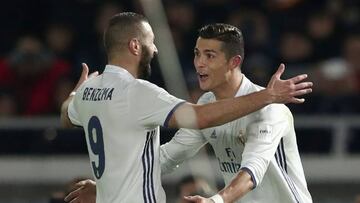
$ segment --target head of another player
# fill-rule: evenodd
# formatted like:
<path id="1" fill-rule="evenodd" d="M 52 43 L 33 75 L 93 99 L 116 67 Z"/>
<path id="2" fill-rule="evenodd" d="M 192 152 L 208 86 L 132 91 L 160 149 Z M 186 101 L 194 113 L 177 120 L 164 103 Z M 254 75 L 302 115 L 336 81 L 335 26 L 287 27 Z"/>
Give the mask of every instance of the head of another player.
<path id="1" fill-rule="evenodd" d="M 123 12 L 113 16 L 110 20 L 106 29 L 104 33 L 104 43 L 108 58 L 108 61 L 111 61 L 115 59 L 126 60 L 136 64 L 137 66 L 138 78 L 145 78 L 149 76 L 151 72 L 150 62 L 154 56 L 157 52 L 157 49 L 154 43 L 154 34 L 152 29 L 147 19 L 143 16 L 139 14 L 130 12 Z"/>
<path id="2" fill-rule="evenodd" d="M 207 91 L 212 91 L 217 88 L 221 89 L 223 85 L 232 80 L 235 72 L 241 73 L 240 67 L 244 56 L 244 45 L 242 33 L 238 28 L 228 24 L 217 23 L 215 24 L 210 24 L 203 27 L 199 30 L 198 37 L 194 50 L 194 63 L 198 76 L 199 84 L 201 89 Z"/>

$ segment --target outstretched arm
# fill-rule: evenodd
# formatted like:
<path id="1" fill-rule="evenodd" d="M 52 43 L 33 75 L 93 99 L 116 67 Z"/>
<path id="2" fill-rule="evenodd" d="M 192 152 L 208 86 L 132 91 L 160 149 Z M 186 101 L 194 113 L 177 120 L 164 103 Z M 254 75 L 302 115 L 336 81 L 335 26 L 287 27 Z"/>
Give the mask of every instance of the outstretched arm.
<path id="1" fill-rule="evenodd" d="M 98 75 L 98 73 L 97 71 L 89 75 L 88 76 L 89 71 L 88 66 L 84 63 L 82 63 L 82 71 L 81 75 L 77 84 L 73 90 L 70 94 L 68 98 L 62 103 L 61 110 L 61 115 L 60 119 L 61 123 L 62 126 L 68 128 L 73 127 L 73 125 L 70 120 L 68 116 L 68 108 L 69 104 L 72 100 L 76 93 L 76 92 L 83 82 L 84 82 L 89 78 L 94 77 Z"/>
<path id="2" fill-rule="evenodd" d="M 276 72 L 272 77 L 267 87 L 263 90 L 239 97 L 235 98 L 221 100 L 213 103 L 202 105 L 198 105 L 187 103 L 180 106 L 170 118 L 168 126 L 175 128 L 182 128 L 201 129 L 221 125 L 256 111 L 272 103 L 303 103 L 305 100 L 297 97 L 311 92 L 312 82 L 302 82 L 307 78 L 307 74 L 299 75 L 287 80 L 280 79 L 285 69 L 284 64 L 281 64 Z"/>

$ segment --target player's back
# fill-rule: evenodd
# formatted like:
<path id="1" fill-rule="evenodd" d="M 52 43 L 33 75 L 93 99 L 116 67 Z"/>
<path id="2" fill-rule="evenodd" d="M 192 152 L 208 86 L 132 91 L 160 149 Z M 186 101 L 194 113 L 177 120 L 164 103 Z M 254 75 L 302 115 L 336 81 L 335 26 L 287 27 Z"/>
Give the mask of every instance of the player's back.
<path id="1" fill-rule="evenodd" d="M 159 162 L 158 158 L 159 154 L 159 125 L 163 123 L 168 112 L 173 107 L 167 103 L 168 107 L 161 109 L 160 106 L 165 106 L 157 101 L 158 94 L 165 94 L 162 89 L 155 86 L 147 82 L 133 78 L 126 70 L 115 67 L 107 66 L 103 74 L 86 82 L 82 85 L 77 93 L 73 103 L 73 109 L 77 109 L 76 115 L 69 115 L 73 122 L 77 123 L 83 126 L 85 131 L 91 165 L 97 182 L 97 202 L 124 202 L 128 203 L 149 202 L 165 202 L 165 194 L 161 186 Z M 152 113 L 154 108 L 164 112 L 157 113 Z M 148 107 L 148 102 L 152 103 L 152 107 Z M 69 114 L 73 111 L 69 110 Z"/>

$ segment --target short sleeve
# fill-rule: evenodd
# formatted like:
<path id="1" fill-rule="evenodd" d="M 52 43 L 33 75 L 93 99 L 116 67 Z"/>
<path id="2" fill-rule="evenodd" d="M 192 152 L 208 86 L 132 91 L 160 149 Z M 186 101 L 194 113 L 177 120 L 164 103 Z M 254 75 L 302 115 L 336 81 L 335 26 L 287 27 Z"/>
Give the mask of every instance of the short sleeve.
<path id="1" fill-rule="evenodd" d="M 155 85 L 145 81 L 139 80 L 129 88 L 128 93 L 128 104 L 130 113 L 139 121 L 139 123 L 145 126 L 156 126 L 161 125 L 167 127 L 169 119 L 176 109 L 178 107 L 186 101 L 175 97 L 171 95 L 163 89 Z"/>

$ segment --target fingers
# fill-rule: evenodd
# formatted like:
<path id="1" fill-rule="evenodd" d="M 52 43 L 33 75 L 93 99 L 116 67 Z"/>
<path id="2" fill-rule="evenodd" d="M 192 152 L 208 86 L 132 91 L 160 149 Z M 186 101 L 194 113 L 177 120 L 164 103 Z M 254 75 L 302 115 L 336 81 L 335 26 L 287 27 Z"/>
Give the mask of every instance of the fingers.
<path id="1" fill-rule="evenodd" d="M 82 203 L 77 199 L 79 198 L 75 198 L 68 203 Z"/>
<path id="2" fill-rule="evenodd" d="M 99 73 L 100 72 L 96 71 L 92 73 L 88 76 L 88 79 L 95 77 L 99 75 Z"/>
<path id="3" fill-rule="evenodd" d="M 291 96 L 295 96 L 294 97 L 303 95 L 308 94 L 312 92 L 312 89 L 311 88 L 308 88 L 304 89 L 296 90 L 293 94 L 292 92 Z"/>
<path id="4" fill-rule="evenodd" d="M 306 74 L 301 74 L 303 75 L 299 75 L 289 79 L 287 80 L 289 81 L 296 84 L 297 83 L 298 83 L 303 80 L 307 78 L 309 76 Z"/>
<path id="5" fill-rule="evenodd" d="M 89 72 L 89 69 L 86 63 L 82 63 L 83 70 L 82 71 L 81 78 L 88 79 L 94 77 L 95 77 L 100 74 L 98 73 L 100 72 L 96 71 L 94 72 L 89 75 L 88 76 Z"/>
<path id="6" fill-rule="evenodd" d="M 281 63 L 276 72 L 272 75 L 271 79 L 268 84 L 267 87 L 269 88 L 273 88 L 276 82 L 276 81 L 280 80 L 280 78 L 283 73 L 285 69 L 285 65 L 282 63 Z"/>
<path id="7" fill-rule="evenodd" d="M 76 92 L 79 87 L 80 87 L 82 83 L 88 79 L 88 78 L 95 77 L 99 74 L 98 71 L 95 72 L 89 75 L 88 76 L 89 72 L 89 69 L 86 63 L 82 63 L 82 72 L 78 82 L 75 87 L 73 91 L 74 92 Z"/>
<path id="8" fill-rule="evenodd" d="M 314 85 L 313 84 L 312 82 L 303 82 L 295 85 L 295 90 L 308 89 L 306 88 L 312 89 L 310 88 Z"/>
<path id="9" fill-rule="evenodd" d="M 76 188 L 78 188 L 82 186 L 85 186 L 88 180 L 84 180 L 77 182 L 75 185 Z"/>
<path id="10" fill-rule="evenodd" d="M 305 102 L 305 99 L 303 98 L 298 98 L 294 97 L 290 99 L 289 102 L 289 103 L 300 104 Z"/>
<path id="11" fill-rule="evenodd" d="M 74 199 L 78 197 L 80 192 L 84 187 L 85 186 L 81 186 L 79 187 L 75 190 L 74 190 L 67 195 L 64 199 L 66 202 L 72 201 Z M 79 181 L 82 182 L 84 181 Z"/>
<path id="12" fill-rule="evenodd" d="M 280 79 L 281 75 L 283 74 L 285 69 L 285 65 L 282 63 L 281 63 L 276 72 L 273 76 L 274 77 L 278 79 Z"/>
<path id="13" fill-rule="evenodd" d="M 86 78 L 88 76 L 89 70 L 89 69 L 86 63 L 82 63 L 82 69 L 81 78 Z"/>

